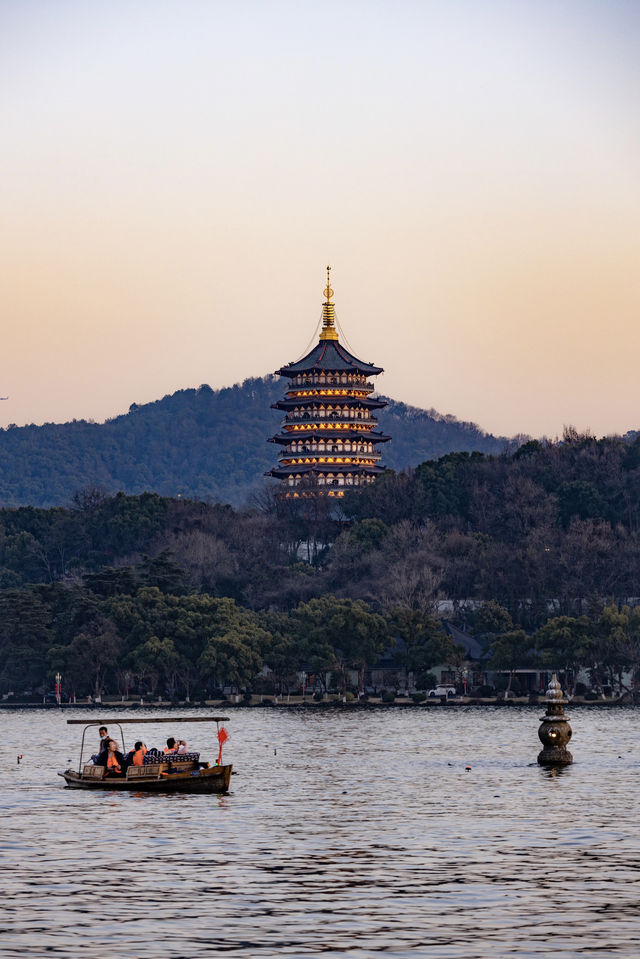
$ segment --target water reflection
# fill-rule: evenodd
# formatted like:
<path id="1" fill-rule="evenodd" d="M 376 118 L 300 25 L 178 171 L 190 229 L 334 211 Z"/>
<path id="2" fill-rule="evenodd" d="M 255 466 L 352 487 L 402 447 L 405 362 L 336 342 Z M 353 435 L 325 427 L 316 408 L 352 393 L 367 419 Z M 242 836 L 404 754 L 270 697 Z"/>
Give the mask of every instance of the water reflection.
<path id="1" fill-rule="evenodd" d="M 639 906 L 636 715 L 632 710 L 583 711 L 573 719 L 575 765 L 555 770 L 536 766 L 538 709 L 526 710 L 385 710 L 353 713 L 241 710 L 234 712 L 225 753 L 238 770 L 229 796 L 86 793 L 66 790 L 49 763 L 58 742 L 76 756 L 73 727 L 66 727 L 64 714 L 3 714 L 0 808 L 3 818 L 3 954 L 101 957 L 252 956 L 403 956 L 427 952 L 436 957 L 572 956 L 598 951 L 607 957 L 635 955 Z M 184 729 L 187 740 L 202 741 L 202 726 Z M 15 767 L 17 751 L 26 757 Z"/>
<path id="2" fill-rule="evenodd" d="M 570 773 L 570 766 L 559 766 L 555 767 L 539 767 L 542 774 L 544 774 L 545 778 L 551 779 L 558 778 L 563 775 Z"/>

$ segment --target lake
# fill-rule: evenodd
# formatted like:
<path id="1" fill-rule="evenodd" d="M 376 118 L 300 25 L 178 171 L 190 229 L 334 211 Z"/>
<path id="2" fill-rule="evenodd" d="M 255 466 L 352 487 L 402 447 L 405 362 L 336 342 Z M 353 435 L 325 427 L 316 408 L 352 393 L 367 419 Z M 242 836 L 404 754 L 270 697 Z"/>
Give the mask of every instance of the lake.
<path id="1" fill-rule="evenodd" d="M 77 765 L 81 726 L 66 726 L 66 718 L 100 719 L 109 714 L 58 710 L 0 711 L 3 730 L 0 762 L 2 829 L 0 948 L 4 957 L 198 957 L 218 954 L 233 957 L 379 956 L 461 959 L 519 957 L 636 956 L 640 934 L 640 768 L 637 732 L 640 710 L 597 707 L 571 709 L 573 765 L 557 772 L 537 767 L 537 730 L 544 707 L 466 707 L 357 709 L 233 709 L 223 756 L 236 770 L 229 796 L 142 796 L 67 790 L 55 770 Z M 183 737 L 206 758 L 216 758 L 215 724 L 124 726 L 128 747 L 136 737 L 159 747 L 170 734 Z"/>

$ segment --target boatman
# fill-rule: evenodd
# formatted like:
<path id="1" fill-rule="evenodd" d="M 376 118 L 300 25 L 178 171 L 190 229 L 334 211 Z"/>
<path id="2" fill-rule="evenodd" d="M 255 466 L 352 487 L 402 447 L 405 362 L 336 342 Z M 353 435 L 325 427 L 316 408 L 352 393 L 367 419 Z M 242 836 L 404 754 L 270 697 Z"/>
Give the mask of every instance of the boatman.
<path id="1" fill-rule="evenodd" d="M 108 731 L 106 726 L 101 726 L 99 729 L 99 733 L 100 739 L 99 744 L 99 748 L 97 753 L 91 756 L 91 761 L 97 765 L 100 756 L 105 749 L 106 748 L 106 744 L 109 740 Z"/>

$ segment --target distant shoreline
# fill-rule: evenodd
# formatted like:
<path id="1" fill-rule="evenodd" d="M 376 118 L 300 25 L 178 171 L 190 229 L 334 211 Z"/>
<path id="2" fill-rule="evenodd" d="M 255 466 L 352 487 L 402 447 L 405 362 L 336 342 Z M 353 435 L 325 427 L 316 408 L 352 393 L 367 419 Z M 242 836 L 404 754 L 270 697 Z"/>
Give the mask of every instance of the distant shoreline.
<path id="1" fill-rule="evenodd" d="M 10 711 L 64 711 L 101 713 L 130 711 L 163 712 L 210 709 L 253 710 L 257 708 L 275 709 L 346 710 L 357 710 L 412 708 L 429 708 L 493 707 L 514 708 L 527 707 L 539 709 L 546 705 L 546 701 L 542 696 L 537 703 L 523 697 L 507 700 L 463 698 L 445 700 L 438 697 L 418 703 L 403 698 L 393 702 L 385 702 L 378 700 L 343 702 L 339 700 L 315 702 L 298 698 L 294 701 L 276 703 L 269 699 L 250 703 L 242 702 L 235 703 L 219 700 L 202 703 L 156 703 L 124 702 L 54 704 L 46 703 L 0 703 L 0 710 Z M 579 698 L 569 701 L 567 708 L 616 707 L 633 708 L 640 704 L 617 700 L 586 700 Z"/>

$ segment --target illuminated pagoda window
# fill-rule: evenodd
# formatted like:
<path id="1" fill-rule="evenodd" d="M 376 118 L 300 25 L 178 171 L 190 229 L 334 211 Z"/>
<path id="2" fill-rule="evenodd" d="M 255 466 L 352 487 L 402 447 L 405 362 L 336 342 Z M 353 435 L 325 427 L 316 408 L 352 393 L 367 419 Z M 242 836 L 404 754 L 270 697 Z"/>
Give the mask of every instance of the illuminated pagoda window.
<path id="1" fill-rule="evenodd" d="M 350 488 L 362 488 L 375 481 L 376 476 L 384 471 L 377 446 L 391 438 L 378 430 L 376 412 L 387 405 L 386 401 L 376 398 L 371 378 L 383 372 L 382 368 L 361 361 L 340 344 L 330 281 L 330 267 L 327 267 L 327 280 L 322 307 L 322 327 L 317 345 L 303 358 L 276 371 L 289 381 L 284 398 L 272 406 L 285 414 L 279 431 L 270 441 L 281 446 L 278 464 L 265 475 L 281 480 L 283 493 L 288 496 L 316 495 L 342 496 Z"/>

